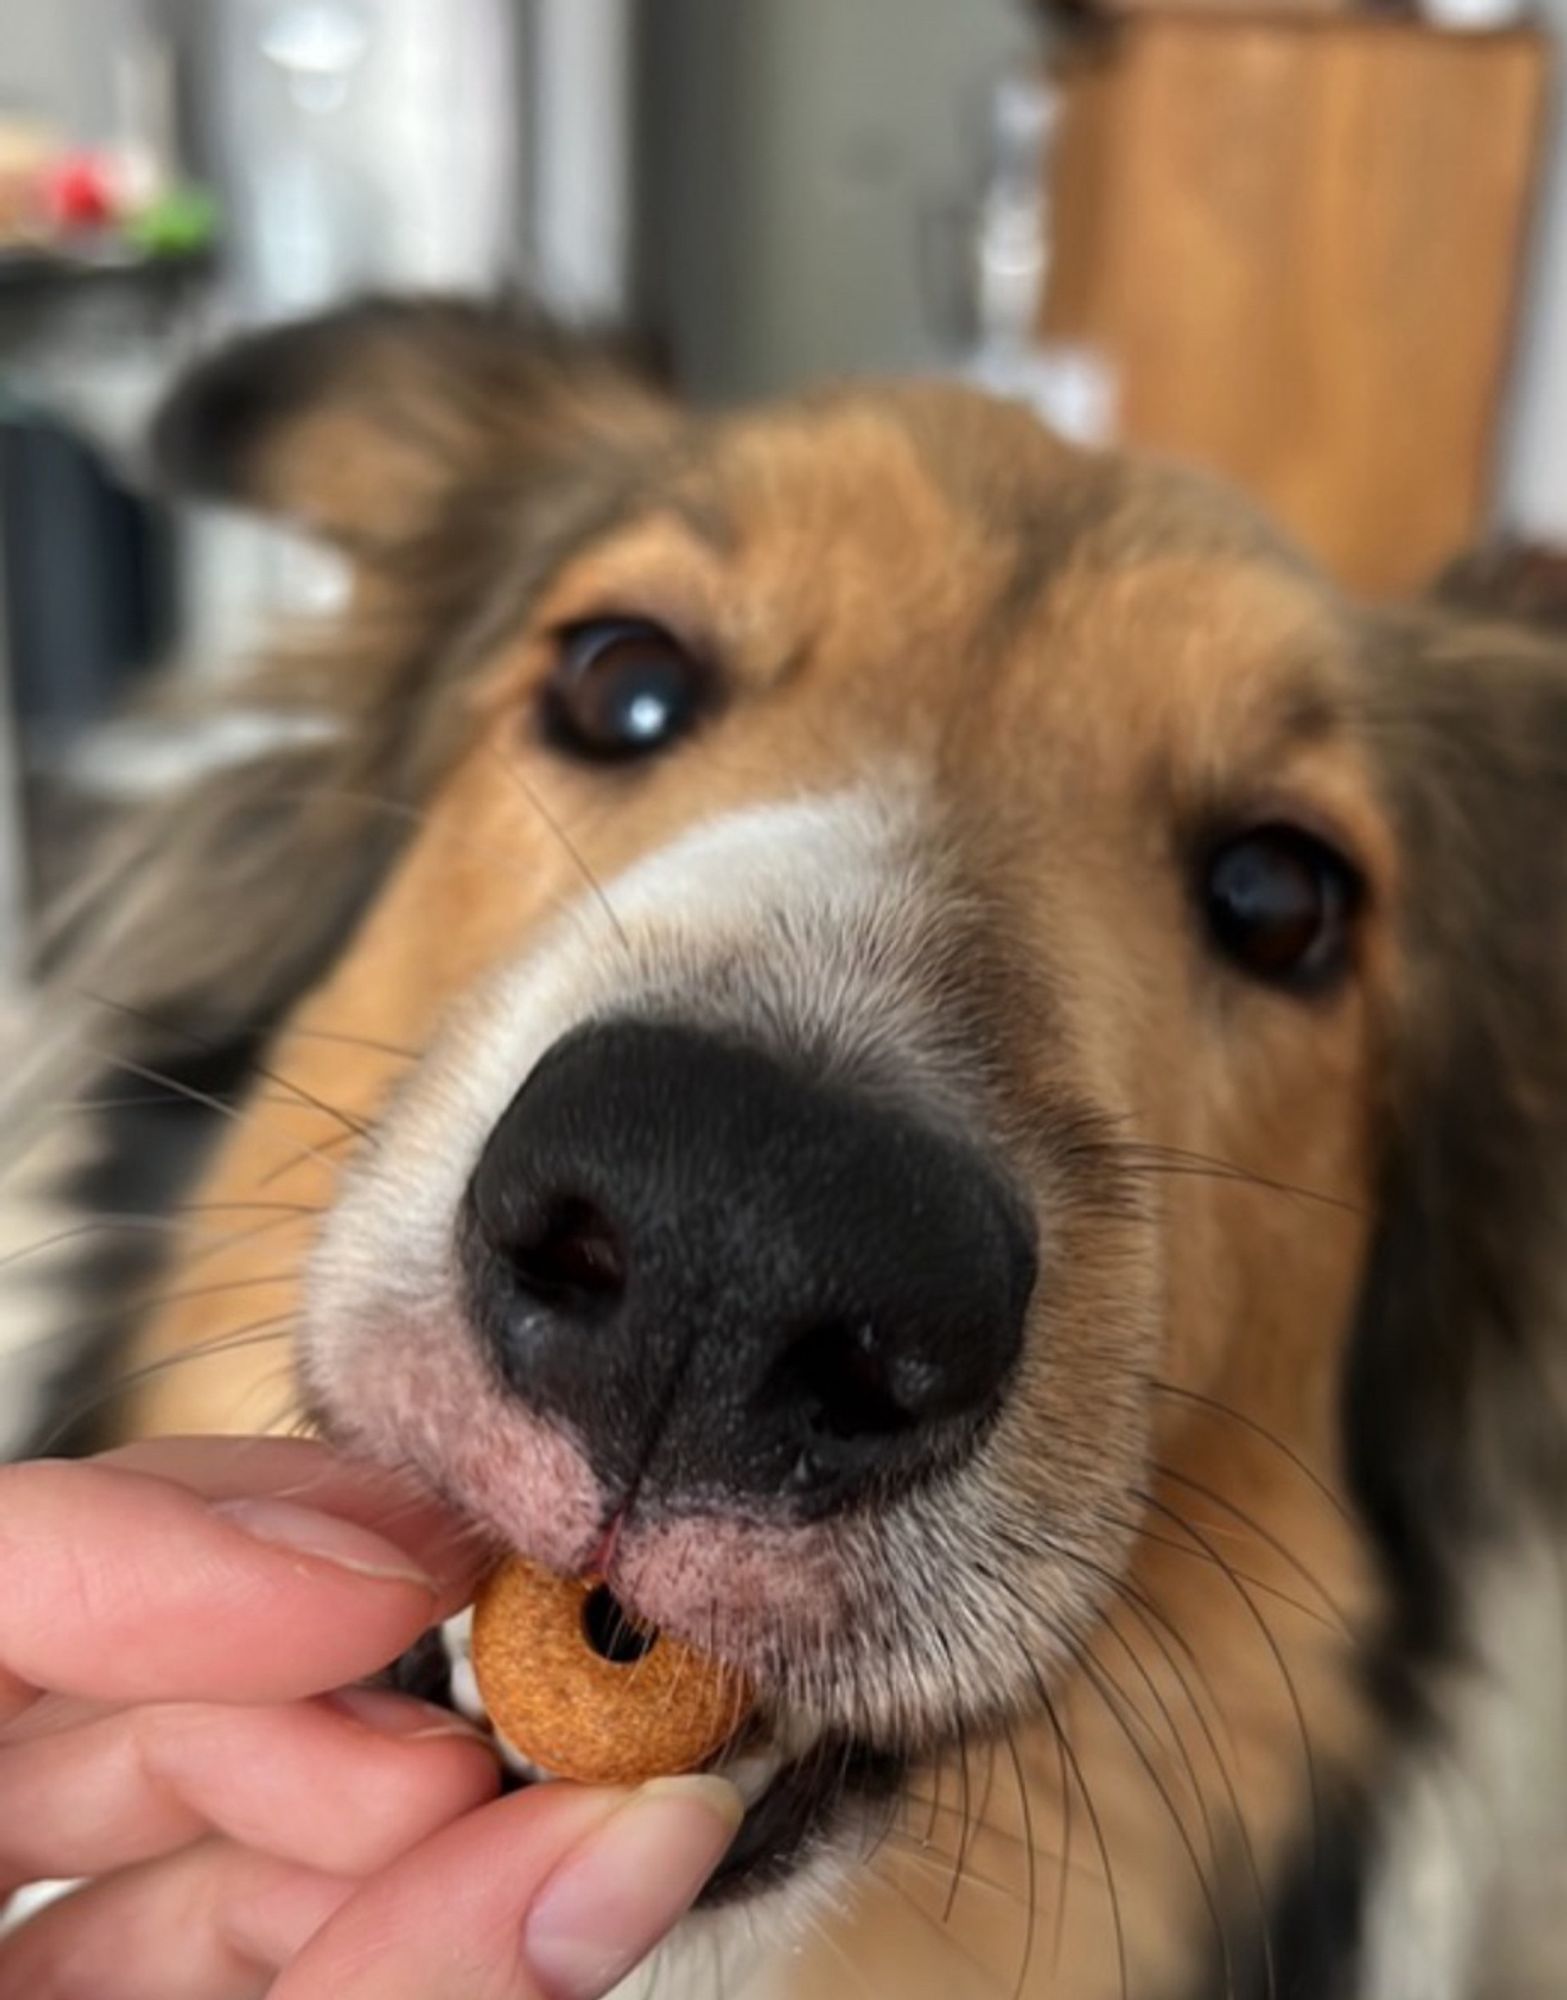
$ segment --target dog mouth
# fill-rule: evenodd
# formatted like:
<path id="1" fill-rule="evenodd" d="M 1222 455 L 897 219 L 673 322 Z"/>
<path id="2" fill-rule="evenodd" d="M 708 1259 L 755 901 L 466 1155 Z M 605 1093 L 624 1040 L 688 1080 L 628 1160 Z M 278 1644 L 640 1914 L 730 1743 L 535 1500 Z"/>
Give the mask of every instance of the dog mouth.
<path id="1" fill-rule="evenodd" d="M 703 1768 L 732 1782 L 745 1802 L 745 1814 L 738 1834 L 699 1898 L 699 1907 L 712 1908 L 761 1893 L 784 1882 L 839 1833 L 870 1822 L 876 1809 L 897 1795 L 907 1769 L 906 1757 L 871 1745 L 819 1719 L 765 1703 Z M 429 1632 L 388 1670 L 391 1684 L 399 1691 L 453 1710 L 491 1737 L 505 1773 L 505 1789 L 514 1790 L 556 1781 L 554 1775 L 526 1759 L 495 1727 L 478 1689 L 471 1658 L 471 1609 Z"/>

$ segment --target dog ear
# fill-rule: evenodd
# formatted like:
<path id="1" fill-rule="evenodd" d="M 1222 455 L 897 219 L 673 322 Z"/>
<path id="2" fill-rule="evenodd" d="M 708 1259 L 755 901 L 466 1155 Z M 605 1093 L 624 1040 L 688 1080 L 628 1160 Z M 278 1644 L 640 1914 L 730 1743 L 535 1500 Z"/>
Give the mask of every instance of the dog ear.
<path id="1" fill-rule="evenodd" d="M 118 1000 L 169 1026 L 173 1043 L 143 1036 L 134 1054 L 160 1063 L 192 1041 L 220 1047 L 264 1032 L 331 963 L 466 737 L 468 680 L 482 663 L 491 617 L 521 618 L 527 595 L 641 478 L 679 422 L 677 411 L 607 348 L 554 334 L 511 308 L 466 303 L 373 301 L 248 337 L 195 367 L 155 423 L 154 452 L 169 478 L 189 491 L 269 510 L 328 536 L 355 559 L 356 587 L 342 615 L 293 631 L 240 677 L 175 681 L 149 700 L 163 728 L 222 738 L 236 708 L 257 731 L 251 755 L 199 765 L 186 785 L 131 809 L 90 840 L 81 871 L 44 926 L 40 950 L 52 1008 L 72 989 Z"/>
<path id="2" fill-rule="evenodd" d="M 499 498 L 528 486 L 547 486 L 550 474 L 593 452 L 643 448 L 671 423 L 670 407 L 608 342 L 560 334 L 515 306 L 448 299 L 402 300 L 372 298 L 320 316 L 244 336 L 201 363 L 175 388 L 154 421 L 150 445 L 156 470 L 176 490 L 281 516 L 365 559 L 392 557 L 436 530 L 469 495 Z"/>
<path id="3" fill-rule="evenodd" d="M 1395 894 L 1401 972 L 1386 1085 L 1390 1133 L 1375 1241 L 1345 1377 L 1350 1475 L 1388 1564 L 1398 1614 L 1385 1665 L 1436 1658 L 1459 1639 L 1457 1581 L 1476 1540 L 1516 1527 L 1520 1507 L 1557 1506 L 1567 1492 L 1567 651 L 1504 625 L 1464 624 L 1433 610 L 1378 621 L 1367 667 L 1368 743 L 1381 768 L 1397 831 L 1402 877 Z"/>

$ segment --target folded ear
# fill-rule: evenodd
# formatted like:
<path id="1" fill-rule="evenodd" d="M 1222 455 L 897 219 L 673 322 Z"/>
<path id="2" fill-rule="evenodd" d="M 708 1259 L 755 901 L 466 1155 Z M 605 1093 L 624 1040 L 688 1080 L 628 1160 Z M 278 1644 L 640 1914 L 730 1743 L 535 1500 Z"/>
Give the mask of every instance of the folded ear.
<path id="1" fill-rule="evenodd" d="M 643 447 L 672 421 L 670 406 L 604 342 L 564 336 L 514 306 L 449 299 L 374 299 L 241 338 L 201 363 L 176 387 L 153 423 L 153 462 L 177 490 L 282 516 L 369 560 L 393 553 L 424 536 L 465 495 L 496 497 L 541 481 L 595 447 L 610 451 Z"/>
<path id="2" fill-rule="evenodd" d="M 1395 895 L 1401 967 L 1386 1087 L 1391 1126 L 1374 1250 L 1349 1361 L 1347 1417 L 1352 1476 L 1391 1569 L 1400 1616 L 1395 1649 L 1408 1662 L 1440 1652 L 1458 1638 L 1464 1558 L 1479 1537 L 1502 1536 L 1567 1499 L 1567 651 L 1519 630 L 1419 613 L 1378 622 L 1368 669 L 1368 743 L 1381 769 L 1398 836 L 1401 876 Z"/>

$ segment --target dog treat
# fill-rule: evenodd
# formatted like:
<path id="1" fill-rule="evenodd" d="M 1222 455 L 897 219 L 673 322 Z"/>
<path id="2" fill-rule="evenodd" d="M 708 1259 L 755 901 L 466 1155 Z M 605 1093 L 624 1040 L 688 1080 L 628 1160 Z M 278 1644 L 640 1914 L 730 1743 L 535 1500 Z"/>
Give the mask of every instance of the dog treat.
<path id="1" fill-rule="evenodd" d="M 550 1775 L 589 1783 L 628 1784 L 696 1769 L 728 1742 L 753 1705 L 750 1692 L 734 1670 L 632 1620 L 603 1583 L 558 1577 L 516 1558 L 503 1564 L 484 1584 L 475 1603 L 472 1637 L 473 1667 L 490 1721 L 513 1749 Z"/>

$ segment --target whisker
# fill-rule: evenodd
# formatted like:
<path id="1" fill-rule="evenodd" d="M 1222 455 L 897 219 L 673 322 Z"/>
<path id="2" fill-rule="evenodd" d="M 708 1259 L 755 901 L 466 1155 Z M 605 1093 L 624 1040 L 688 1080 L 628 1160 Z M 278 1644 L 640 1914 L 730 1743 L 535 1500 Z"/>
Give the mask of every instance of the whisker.
<path id="1" fill-rule="evenodd" d="M 1141 1605 L 1146 1603 L 1156 1616 L 1160 1615 L 1150 1599 L 1127 1584 L 1123 1588 L 1124 1601 L 1156 1645 L 1176 1679 L 1214 1763 L 1240 1844 L 1256 1906 L 1263 1943 L 1267 1992 L 1271 2000 L 1275 1990 L 1271 1946 L 1267 1925 L 1268 1908 L 1260 1864 L 1235 1780 L 1225 1760 L 1216 1737 L 1180 1666 L 1143 1614 Z M 1222 1725 L 1224 1721 L 1223 1707 L 1195 1655 L 1171 1620 L 1159 1616 L 1162 1623 L 1185 1652 Z M 1215 1868 L 1218 1863 L 1217 1840 L 1199 1786 L 1197 1794 Z M 1164 1703 L 1159 1701 L 1173 1736 L 1175 1726 Z M 1106 1620 L 1107 1626 L 1125 1646 L 1124 1637 Z"/>
<path id="2" fill-rule="evenodd" d="M 944 1838 L 928 1845 L 906 1829 L 896 1830 L 888 1849 L 901 1860 L 920 1859 L 945 1887 L 948 1877 Z M 977 1817 L 974 1823 L 975 1836 L 1002 1848 L 1021 1853 L 1026 1843 L 1020 1833 L 987 1817 Z M 965 1879 L 1023 1900 L 1020 1890 L 970 1868 Z M 1040 1860 L 1059 1865 L 1063 1858 L 1063 1846 L 1040 1838 L 1033 1849 Z M 1071 1863 L 1072 1873 L 1081 1881 L 1102 1884 L 1103 1876 L 1081 1855 Z M 923 1809 L 929 1803 L 925 1794 L 915 1790 L 906 1794 L 907 1801 Z M 948 1804 L 941 1808 L 942 1821 L 956 1821 L 959 1808 Z"/>
<path id="3" fill-rule="evenodd" d="M 1019 2000 L 1025 1988 L 1033 1954 L 1037 1916 L 1037 1862 L 1032 1807 L 1021 1758 L 1012 1729 L 1008 1725 L 1002 1733 L 1016 1779 L 1024 1839 L 1028 1892 L 1023 1949 L 1014 1991 L 1014 2000 Z"/>
<path id="4" fill-rule="evenodd" d="M 1253 1589 L 1279 1603 L 1327 1631 L 1341 1633 L 1343 1628 L 1334 1618 L 1277 1585 L 1232 1562 L 1229 1567 L 1233 1576 Z M 1191 1561 L 1202 1562 L 1214 1560 L 1206 1550 L 1158 1533 L 1143 1523 L 1129 1524 L 1138 1538 L 1151 1546 L 1169 1550 Z"/>
<path id="5" fill-rule="evenodd" d="M 948 1878 L 948 1868 L 944 1856 L 939 1858 L 924 1850 L 912 1836 L 902 1832 L 887 1848 L 887 1853 L 900 1867 L 917 1866 L 929 1872 L 934 1887 L 944 1888 Z M 1024 1897 L 1018 1886 L 971 1866 L 964 1878 L 968 1883 L 1022 1905 Z M 976 1833 L 999 1846 L 1021 1853 L 1024 1843 L 1019 1835 L 987 1821 L 977 1821 Z M 1061 1849 L 1041 1841 L 1035 1850 L 1039 1860 L 1059 1865 Z M 1080 1879 L 1097 1883 L 1102 1879 L 1080 1860 L 1075 1866 Z M 947 1816 L 952 1816 L 953 1808 L 945 1809 Z"/>
<path id="6" fill-rule="evenodd" d="M 1275 1535 L 1248 1513 L 1211 1488 L 1161 1461 L 1154 1466 L 1162 1478 L 1172 1480 L 1196 1494 L 1237 1521 L 1274 1551 L 1318 1596 L 1331 1614 L 1338 1630 L 1345 1637 L 1351 1636 L 1343 1609 L 1317 1576 Z"/>
<path id="7" fill-rule="evenodd" d="M 1198 1658 L 1184 1635 L 1148 1594 L 1119 1572 L 1052 1536 L 1037 1530 L 1026 1540 L 1020 1535 L 1005 1536 L 1004 1541 L 1024 1562 L 1042 1548 L 1086 1574 L 1128 1605 L 1191 1700 L 1190 1691 L 1177 1663 L 1160 1635 L 1160 1629 L 1181 1652 L 1222 1720 L 1222 1708 Z M 1163 1540 L 1150 1534 L 1144 1523 L 1127 1521 L 1116 1515 L 1104 1514 L 1107 1526 L 1152 1540 Z M 1162 1542 L 1183 1554 L 1192 1554 L 1184 1544 Z M 1201 1715 L 1201 1709 L 1193 1702 L 1195 1712 Z"/>
<path id="8" fill-rule="evenodd" d="M 1107 1669 L 1084 1651 L 1078 1654 L 1077 1665 L 1133 1751 L 1164 1807 L 1192 1869 L 1220 1951 L 1226 1995 L 1235 2000 L 1234 1969 L 1228 1929 L 1221 1916 L 1218 1902 L 1194 1841 L 1162 1776 L 1112 1696 L 1112 1691 L 1124 1702 L 1127 1698 Z M 1188 1756 L 1186 1762 L 1216 1866 L 1217 1848 L 1211 1822 Z"/>
<path id="9" fill-rule="evenodd" d="M 140 1023 L 165 1036 L 172 1034 L 188 1046 L 210 1054 L 222 1054 L 222 1045 L 183 1026 L 170 1023 L 146 1010 L 87 989 L 78 988 L 79 995 L 94 1004 Z M 369 1137 L 368 1128 L 341 1110 L 259 1060 L 254 1058 L 247 1063 L 248 1070 L 287 1091 L 300 1102 L 320 1111 L 360 1137 Z"/>
<path id="10" fill-rule="evenodd" d="M 90 1097 L 71 1097 L 52 1102 L 38 1101 L 31 1107 L 35 1114 L 55 1119 L 101 1117 L 124 1111 L 165 1107 L 168 1102 L 168 1091 L 153 1093 Z"/>
<path id="11" fill-rule="evenodd" d="M 224 1335 L 213 1338 L 124 1374 L 68 1407 L 40 1443 L 37 1455 L 47 1455 L 66 1435 L 86 1418 L 115 1403 L 180 1366 L 293 1338 L 297 1317 L 293 1312 L 255 1321 Z"/>
<path id="12" fill-rule="evenodd" d="M 283 1394 L 272 1415 L 258 1419 L 259 1432 L 264 1435 L 286 1435 L 300 1437 L 309 1433 L 299 1427 L 305 1421 L 299 1413 L 297 1386 L 293 1366 L 290 1362 L 284 1364 L 270 1376 L 254 1386 L 257 1391 L 276 1383 L 282 1387 Z"/>
<path id="13" fill-rule="evenodd" d="M 0 1256 L 0 1273 L 24 1262 L 82 1239 L 104 1234 L 147 1234 L 182 1237 L 190 1227 L 188 1216 L 199 1211 L 188 1207 L 166 1215 L 145 1214 L 132 1211 L 106 1211 L 64 1228 Z M 320 1212 L 304 1204 L 274 1204 L 218 1203 L 207 1205 L 210 1210 L 259 1208 L 269 1210 L 275 1207 L 294 1213 L 314 1214 Z M 234 1236 L 232 1232 L 216 1232 L 220 1247 L 232 1242 L 250 1240 L 247 1235 Z"/>
<path id="14" fill-rule="evenodd" d="M 1123 1163 L 1155 1169 L 1165 1165 L 1173 1172 L 1188 1171 L 1220 1179 L 1233 1180 L 1264 1191 L 1289 1195 L 1315 1205 L 1325 1206 L 1357 1217 L 1367 1214 L 1364 1205 L 1340 1195 L 1270 1176 L 1231 1160 L 1193 1150 L 1162 1145 L 1130 1137 L 1111 1141 L 1114 1153 Z"/>
<path id="15" fill-rule="evenodd" d="M 164 1088 L 177 1097 L 206 1109 L 236 1124 L 244 1123 L 249 1115 L 247 1111 L 215 1095 L 130 1058 L 99 1050 L 98 1059 L 118 1069 Z M 323 1148 L 298 1141 L 290 1166 L 307 1156 L 333 1164 Z M 339 1142 L 364 1135 L 351 1129 L 339 1135 Z"/>
<path id="16" fill-rule="evenodd" d="M 629 955 L 631 949 L 630 939 L 601 882 L 563 825 L 548 807 L 523 770 L 496 747 L 493 752 L 511 782 L 557 841 L 582 878 L 622 946 Z"/>
<path id="17" fill-rule="evenodd" d="M 1212 1396 L 1151 1377 L 1148 1386 L 1156 1393 L 1189 1402 L 1213 1414 L 1224 1417 L 1249 1431 L 1280 1452 L 1311 1484 L 1345 1521 L 1353 1522 L 1353 1517 L 1341 1498 L 1310 1465 L 1303 1455 L 1257 1420 Z"/>
<path id="18" fill-rule="evenodd" d="M 274 1185 L 277 1181 L 300 1167 L 309 1159 L 324 1162 L 335 1171 L 338 1164 L 332 1157 L 333 1153 L 346 1146 L 351 1145 L 357 1135 L 351 1132 L 343 1132 L 322 1141 L 317 1146 L 303 1146 L 261 1176 L 255 1184 L 258 1189 Z"/>
<path id="19" fill-rule="evenodd" d="M 169 1213 L 175 1219 L 209 1213 L 238 1212 L 261 1212 L 316 1217 L 327 1214 L 325 1205 L 271 1199 L 267 1200 L 212 1198 L 173 1203 Z"/>
<path id="20" fill-rule="evenodd" d="M 926 1826 L 924 1838 L 927 1845 L 932 1840 L 935 1816 L 941 1802 L 944 1767 L 944 1757 L 938 1759 L 932 1769 L 932 1779 L 933 1799 L 930 1819 Z"/>
<path id="21" fill-rule="evenodd" d="M 1075 1813 L 1074 1797 L 1067 1759 L 1067 1747 L 1057 1718 L 1051 1712 L 1050 1717 L 1057 1764 L 1057 1779 L 1062 1799 L 1062 1837 L 1052 1944 L 1052 1977 L 1059 1973 L 1064 1944 L 1067 1900 L 1072 1862 Z"/>
<path id="22" fill-rule="evenodd" d="M 964 1879 L 972 1826 L 970 1773 L 968 1767 L 968 1748 L 965 1728 L 960 1717 L 957 1723 L 957 1744 L 959 1764 L 961 1831 L 953 1866 L 951 1881 L 943 1911 L 943 1923 L 950 1923 L 961 1883 Z"/>
<path id="23" fill-rule="evenodd" d="M 1129 1968 L 1124 1924 L 1118 1887 L 1102 1822 L 1088 1786 L 1078 1757 L 1065 1731 L 1037 1663 L 1026 1650 L 1020 1647 L 1020 1654 L 1025 1671 L 1035 1687 L 1037 1698 L 1054 1729 L 1081 1797 L 1102 1865 L 1104 1885 L 1111 1909 L 1114 1930 L 1120 2000 L 1129 2000 Z"/>
<path id="24" fill-rule="evenodd" d="M 410 1062 L 419 1061 L 425 1052 L 371 1036 L 286 1022 L 278 1028 L 276 1039 L 281 1040 L 306 1039 L 330 1044 L 363 1049 L 392 1056 Z"/>
<path id="25" fill-rule="evenodd" d="M 967 1736 L 962 1718 L 964 1709 L 962 1687 L 955 1657 L 938 1623 L 932 1630 L 932 1636 L 943 1655 L 951 1694 L 950 1712 L 956 1719 L 960 1804 L 962 1828 L 942 1918 L 944 1924 L 950 1922 L 962 1879 L 971 1815 L 970 1780 L 967 1759 Z M 933 1772 L 935 1799 L 940 1800 L 941 1776 L 947 1755 L 944 1751 Z M 933 1807 L 931 1829 L 935 1826 Z"/>
<path id="26" fill-rule="evenodd" d="M 1087 1647 L 1074 1647 L 1073 1656 L 1076 1671 L 1081 1673 L 1131 1748 L 1160 1799 L 1191 1864 L 1211 1920 L 1225 1966 L 1226 1992 L 1233 1994 L 1233 1972 L 1228 1934 L 1220 1916 L 1217 1902 L 1193 1840 L 1171 1792 L 1124 1713 L 1127 1709 L 1157 1741 L 1157 1734 L 1101 1659 L 1097 1662 Z M 1115 1640 L 1143 1681 L 1163 1721 L 1170 1745 L 1180 1760 L 1192 1794 L 1215 1869 L 1219 1858 L 1218 1843 L 1204 1790 L 1184 1738 L 1165 1699 L 1144 1662 L 1110 1618 L 1103 1617 L 1099 1628 Z M 1020 1593 L 1009 1584 L 1002 1585 L 1025 1618 L 1028 1608 Z M 1191 1694 L 1168 1652 L 1160 1647 L 1195 1710 Z"/>
<path id="27" fill-rule="evenodd" d="M 107 1302 L 92 1314 L 48 1329 L 32 1340 L 12 1346 L 13 1355 L 36 1355 L 61 1343 L 88 1337 L 124 1317 L 140 1319 L 161 1306 L 178 1303 L 224 1289 L 241 1289 L 252 1284 L 281 1283 L 294 1274 L 275 1274 L 218 1285 L 149 1294 L 129 1291 Z M 227 1250 L 250 1243 L 291 1222 L 320 1212 L 307 1206 L 279 1204 L 286 1211 L 268 1222 L 250 1230 L 217 1232 L 184 1260 L 184 1269 L 191 1270 Z M 110 1226 L 112 1230 L 161 1232 L 182 1233 L 186 1225 L 181 1218 L 130 1217 L 116 1219 Z M 0 1272 L 7 1263 L 32 1253 L 39 1253 L 77 1236 L 95 1233 L 99 1225 L 88 1223 L 25 1248 L 0 1262 Z M 233 1204 L 240 1209 L 252 1206 L 265 1210 L 273 1204 Z M 230 1205 L 216 1202 L 207 1206 L 218 1211 Z"/>
<path id="28" fill-rule="evenodd" d="M 1313 1852 L 1319 1849 L 1321 1834 L 1320 1790 L 1313 1750 L 1299 1693 L 1278 1640 L 1254 1600 L 1231 1566 L 1191 1522 L 1175 1509 L 1153 1495 L 1139 1492 L 1138 1497 L 1144 1505 L 1166 1516 L 1176 1527 L 1192 1537 L 1210 1556 L 1227 1578 L 1263 1639 L 1278 1672 L 1291 1707 L 1301 1746 L 1310 1802 Z"/>
<path id="29" fill-rule="evenodd" d="M 113 1327 L 122 1317 L 133 1314 L 138 1317 L 167 1306 L 264 1286 L 290 1284 L 297 1279 L 297 1271 L 270 1273 L 249 1278 L 225 1280 L 197 1287 L 188 1287 L 148 1297 L 130 1296 L 107 1305 L 95 1312 L 53 1329 L 33 1346 L 40 1348 L 60 1342 L 70 1343 L 88 1338 L 103 1329 Z"/>
<path id="30" fill-rule="evenodd" d="M 1105 1583 L 1122 1600 L 1160 1654 L 1180 1688 L 1217 1771 L 1245 1858 L 1260 1913 L 1266 1910 L 1260 1867 L 1236 1786 L 1214 1731 L 1180 1664 L 1158 1628 L 1162 1626 L 1187 1657 L 1195 1674 L 1222 1721 L 1223 1709 L 1195 1654 L 1179 1631 L 1150 1598 L 1125 1579 L 1071 1549 L 1061 1548 L 1058 1553 L 1073 1560 Z M 1201 1782 L 1168 1704 L 1141 1657 L 1108 1617 L 1101 1625 L 1126 1654 L 1161 1715 L 1171 1742 L 1180 1756 L 1195 1799 L 1214 1867 L 1219 1863 L 1218 1839 Z M 1057 1750 L 1068 1856 L 1070 1851 L 1072 1798 L 1058 1739 Z"/>
<path id="31" fill-rule="evenodd" d="M 1192 1792 L 1215 1866 L 1218 1860 L 1217 1839 L 1201 1781 L 1171 1709 L 1145 1661 L 1110 1616 L 1102 1617 L 1099 1628 L 1115 1641 L 1142 1682 L 1156 1708 L 1172 1745 L 1179 1756 Z M 1121 1600 L 1157 1648 L 1181 1689 L 1187 1705 L 1203 1729 L 1209 1749 L 1217 1757 L 1217 1747 L 1205 1727 L 1205 1717 L 1176 1661 L 1129 1594 Z M 1101 1660 L 1100 1671 L 1153 1736 L 1157 1734 Z M 1077 1656 L 1085 1667 L 1092 1657 L 1085 1647 Z"/>
<path id="32" fill-rule="evenodd" d="M 298 1083 L 260 1061 L 253 1061 L 250 1066 L 254 1073 L 290 1094 L 282 1103 L 292 1101 L 318 1111 L 334 1121 L 350 1135 L 369 1141 L 373 1139 L 372 1128 L 362 1120 L 344 1111 Z M 266 1101 L 275 1103 L 279 1101 L 269 1095 Z"/>

